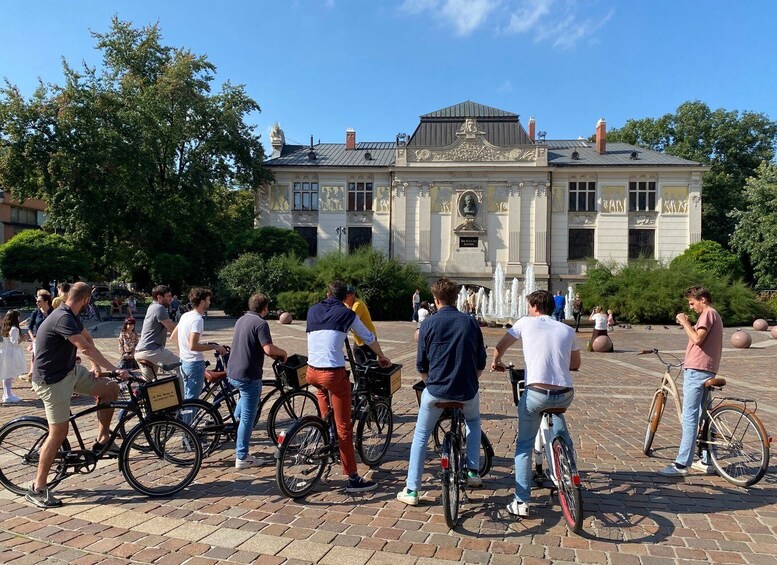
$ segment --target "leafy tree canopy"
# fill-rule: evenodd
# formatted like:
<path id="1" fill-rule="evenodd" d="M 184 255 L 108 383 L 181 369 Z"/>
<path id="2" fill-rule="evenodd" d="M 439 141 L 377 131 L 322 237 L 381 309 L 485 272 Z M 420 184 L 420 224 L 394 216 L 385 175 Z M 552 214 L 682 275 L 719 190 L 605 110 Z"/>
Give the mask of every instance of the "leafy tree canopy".
<path id="1" fill-rule="evenodd" d="M 308 246 L 306 242 L 296 231 L 269 226 L 255 229 L 253 228 L 237 232 L 227 250 L 227 258 L 232 259 L 244 253 L 255 253 L 266 259 L 280 253 L 292 255 L 303 259 L 308 256 Z"/>
<path id="2" fill-rule="evenodd" d="M 217 68 L 204 57 L 186 49 L 164 46 L 158 25 L 137 28 L 114 17 L 109 32 L 92 34 L 104 59 L 100 69 L 63 63 L 65 78 L 64 85 L 40 85 L 30 99 L 24 99 L 17 87 L 7 83 L 0 91 L 0 183 L 18 199 L 37 197 L 49 204 L 47 226 L 61 231 L 94 258 L 96 269 L 111 277 L 121 274 L 146 285 L 162 273 L 152 259 L 162 253 L 186 257 L 185 273 L 176 275 L 191 281 L 206 282 L 222 263 L 224 251 L 229 242 L 229 232 L 252 227 L 252 214 L 248 219 L 235 190 L 252 193 L 269 175 L 261 166 L 263 151 L 254 127 L 244 120 L 260 108 L 241 86 L 224 83 L 217 92 L 211 91 Z M 236 219 L 247 224 L 243 226 L 224 223 Z"/>
<path id="3" fill-rule="evenodd" d="M 614 129 L 607 134 L 608 140 L 630 143 L 711 166 L 711 170 L 703 177 L 702 194 L 703 199 L 702 222 L 704 238 L 716 241 L 727 247 L 734 230 L 734 218 L 727 214 L 734 208 L 742 209 L 744 203 L 742 191 L 747 178 L 753 176 L 760 163 L 774 160 L 777 140 L 777 124 L 762 113 L 730 111 L 722 109 L 712 110 L 703 102 L 694 101 L 681 104 L 673 114 L 667 114 L 659 118 L 647 118 L 627 121 L 623 128 Z"/>
<path id="4" fill-rule="evenodd" d="M 743 265 L 737 256 L 724 248 L 719 243 L 709 240 L 703 240 L 689 246 L 684 253 L 673 259 L 671 263 L 672 268 L 685 265 L 703 272 L 729 277 L 735 280 L 743 277 Z"/>
<path id="5" fill-rule="evenodd" d="M 777 166 L 772 163 L 762 163 L 755 176 L 747 180 L 743 196 L 743 206 L 732 211 L 731 216 L 736 222 L 736 228 L 732 240 L 732 245 L 735 250 L 747 254 L 753 267 L 755 281 L 757 288 L 770 289 L 777 289 Z"/>
<path id="6" fill-rule="evenodd" d="M 63 236 L 52 234 L 39 230 L 24 230 L 0 246 L 0 270 L 5 278 L 23 281 L 38 281 L 44 283 L 53 280 L 74 280 L 89 274 L 88 261 L 77 247 Z"/>

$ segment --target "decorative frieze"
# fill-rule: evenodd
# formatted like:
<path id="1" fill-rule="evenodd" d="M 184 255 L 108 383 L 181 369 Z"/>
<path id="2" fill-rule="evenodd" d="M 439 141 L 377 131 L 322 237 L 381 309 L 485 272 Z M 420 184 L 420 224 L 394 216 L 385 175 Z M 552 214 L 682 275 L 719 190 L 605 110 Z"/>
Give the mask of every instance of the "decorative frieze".
<path id="1" fill-rule="evenodd" d="M 625 213 L 625 186 L 603 186 L 600 191 L 601 199 L 601 208 L 602 213 L 610 214 Z"/>
<path id="2" fill-rule="evenodd" d="M 288 212 L 290 208 L 289 201 L 289 185 L 283 184 L 275 184 L 270 186 L 269 191 L 269 207 L 271 211 L 278 212 Z"/>
<path id="3" fill-rule="evenodd" d="M 569 214 L 568 222 L 570 226 L 591 226 L 596 224 L 596 213 L 577 212 L 573 212 Z"/>
<path id="4" fill-rule="evenodd" d="M 322 186 L 320 191 L 319 204 L 320 211 L 325 212 L 341 212 L 345 210 L 345 190 L 343 186 Z"/>
<path id="5" fill-rule="evenodd" d="M 388 214 L 390 210 L 391 189 L 387 186 L 378 186 L 376 189 L 374 207 L 375 212 L 379 214 Z"/>
<path id="6" fill-rule="evenodd" d="M 679 186 L 675 187 L 662 187 L 661 192 L 661 199 L 662 205 L 661 209 L 663 214 L 675 214 L 684 215 L 688 213 L 688 188 L 685 186 Z"/>

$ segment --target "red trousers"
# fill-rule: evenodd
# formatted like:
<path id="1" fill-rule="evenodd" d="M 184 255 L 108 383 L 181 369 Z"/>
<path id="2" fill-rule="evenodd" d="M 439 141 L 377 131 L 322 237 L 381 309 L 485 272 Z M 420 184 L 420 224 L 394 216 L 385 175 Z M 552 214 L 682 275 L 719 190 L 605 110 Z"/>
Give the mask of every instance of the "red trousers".
<path id="1" fill-rule="evenodd" d="M 330 409 L 327 389 L 331 394 L 332 406 L 336 428 L 343 471 L 347 476 L 357 472 L 356 458 L 353 442 L 352 405 L 351 384 L 345 369 L 318 369 L 308 366 L 306 376 L 307 382 L 317 388 L 317 398 L 320 411 L 324 418 Z"/>

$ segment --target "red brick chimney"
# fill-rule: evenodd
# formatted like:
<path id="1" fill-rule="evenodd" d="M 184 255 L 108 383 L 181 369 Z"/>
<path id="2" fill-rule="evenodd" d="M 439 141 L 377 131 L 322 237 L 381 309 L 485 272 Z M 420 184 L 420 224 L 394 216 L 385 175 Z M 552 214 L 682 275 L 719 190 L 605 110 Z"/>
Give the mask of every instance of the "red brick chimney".
<path id="1" fill-rule="evenodd" d="M 356 150 L 356 134 L 355 129 L 349 128 L 346 131 L 346 150 Z"/>
<path id="2" fill-rule="evenodd" d="M 536 125 L 534 117 L 530 117 L 528 124 L 528 134 L 532 142 L 536 141 L 535 140 Z"/>
<path id="3" fill-rule="evenodd" d="M 604 117 L 597 122 L 596 129 L 596 137 L 595 148 L 598 154 L 602 154 L 606 153 L 606 122 Z"/>

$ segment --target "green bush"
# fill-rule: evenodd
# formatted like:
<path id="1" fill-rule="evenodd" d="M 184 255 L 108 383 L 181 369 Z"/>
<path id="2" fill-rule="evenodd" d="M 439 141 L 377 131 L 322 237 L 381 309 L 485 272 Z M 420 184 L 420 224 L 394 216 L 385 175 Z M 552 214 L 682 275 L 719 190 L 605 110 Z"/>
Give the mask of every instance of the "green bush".
<path id="1" fill-rule="evenodd" d="M 255 253 L 266 259 L 281 253 L 292 255 L 302 258 L 308 257 L 308 244 L 296 231 L 270 226 L 265 227 L 246 229 L 234 235 L 233 239 L 229 244 L 226 254 L 227 259 L 234 258 L 246 253 Z"/>
<path id="2" fill-rule="evenodd" d="M 744 269 L 740 259 L 717 242 L 709 240 L 703 240 L 689 246 L 686 251 L 672 260 L 670 267 L 691 267 L 701 272 L 738 279 L 744 275 Z"/>
<path id="3" fill-rule="evenodd" d="M 287 291 L 279 294 L 277 298 L 277 304 L 279 309 L 284 311 L 291 312 L 295 319 L 302 320 L 306 319 L 307 312 L 311 306 L 325 298 L 325 292 L 295 291 Z"/>
<path id="4" fill-rule="evenodd" d="M 606 310 L 611 308 L 618 320 L 634 323 L 674 323 L 676 313 L 688 311 L 687 300 L 682 296 L 689 286 L 702 285 L 711 291 L 714 304 L 726 325 L 749 324 L 754 319 L 764 315 L 765 309 L 751 289 L 740 280 L 733 281 L 728 277 L 709 271 L 701 271 L 687 262 L 672 263 L 670 267 L 651 260 L 632 262 L 620 268 L 613 264 L 594 264 L 588 271 L 588 280 L 577 289 L 587 310 L 599 304 Z"/>

